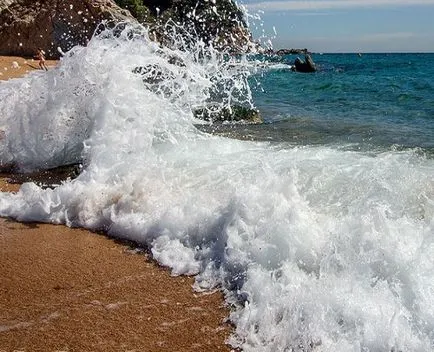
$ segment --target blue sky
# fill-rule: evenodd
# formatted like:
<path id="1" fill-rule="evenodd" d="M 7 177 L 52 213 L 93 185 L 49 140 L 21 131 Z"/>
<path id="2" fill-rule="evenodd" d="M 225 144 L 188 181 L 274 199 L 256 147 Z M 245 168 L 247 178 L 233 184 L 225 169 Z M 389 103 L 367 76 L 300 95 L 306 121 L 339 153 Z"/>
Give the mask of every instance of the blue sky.
<path id="1" fill-rule="evenodd" d="M 274 49 L 285 48 L 307 48 L 314 52 L 434 52 L 434 0 L 313 0 L 309 1 L 293 0 L 237 0 L 238 4 L 245 7 L 249 15 L 248 21 L 255 39 L 260 39 L 262 43 L 270 39 Z"/>

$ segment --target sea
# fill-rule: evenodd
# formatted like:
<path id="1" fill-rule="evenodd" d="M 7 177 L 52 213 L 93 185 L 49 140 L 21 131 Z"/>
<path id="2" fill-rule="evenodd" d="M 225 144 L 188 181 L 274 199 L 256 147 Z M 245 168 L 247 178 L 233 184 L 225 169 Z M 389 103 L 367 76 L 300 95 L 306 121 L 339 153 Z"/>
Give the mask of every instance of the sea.
<path id="1" fill-rule="evenodd" d="M 17 193 L 0 193 L 0 215 L 22 221 L 44 222 L 103 231 L 112 237 L 129 240 L 148 248 L 160 264 L 171 268 L 173 275 L 194 275 L 196 291 L 222 290 L 231 312 L 227 319 L 235 326 L 229 344 L 244 351 L 341 352 L 426 352 L 434 350 L 434 54 L 405 53 L 347 54 L 311 54 L 319 70 L 312 74 L 291 71 L 296 55 L 278 56 L 261 54 L 242 56 L 223 54 L 175 33 L 168 47 L 152 42 L 146 29 L 132 25 L 107 30 L 93 37 L 86 47 L 75 47 L 63 55 L 57 67 L 0 83 L 0 164 L 15 166 L 20 173 L 78 163 L 81 173 L 50 188 L 31 182 L 24 183 Z M 265 122 L 259 124 L 205 122 L 194 117 L 195 109 L 208 106 L 223 108 L 239 105 L 257 109 Z"/>

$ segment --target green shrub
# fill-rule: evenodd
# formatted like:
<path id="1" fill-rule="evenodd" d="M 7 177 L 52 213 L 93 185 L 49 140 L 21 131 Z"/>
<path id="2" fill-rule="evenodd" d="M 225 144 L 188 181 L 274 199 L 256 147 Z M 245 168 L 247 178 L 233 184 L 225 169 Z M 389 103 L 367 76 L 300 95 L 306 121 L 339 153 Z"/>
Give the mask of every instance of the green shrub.
<path id="1" fill-rule="evenodd" d="M 132 15 L 133 16 L 140 22 L 145 22 L 148 20 L 150 13 L 149 9 L 143 4 L 143 0 L 115 0 L 115 1 L 119 7 L 129 10 Z"/>

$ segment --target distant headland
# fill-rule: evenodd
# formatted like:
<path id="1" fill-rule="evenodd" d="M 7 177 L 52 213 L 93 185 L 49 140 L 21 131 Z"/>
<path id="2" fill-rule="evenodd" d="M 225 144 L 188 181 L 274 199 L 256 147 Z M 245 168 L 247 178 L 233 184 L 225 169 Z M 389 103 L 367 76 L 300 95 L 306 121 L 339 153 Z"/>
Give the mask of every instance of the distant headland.
<path id="1" fill-rule="evenodd" d="M 284 48 L 282 49 L 275 50 L 271 49 L 268 49 L 264 51 L 265 54 L 272 55 L 284 56 L 285 55 L 304 55 L 311 54 L 311 52 L 306 48 L 301 49 L 295 48 Z"/>

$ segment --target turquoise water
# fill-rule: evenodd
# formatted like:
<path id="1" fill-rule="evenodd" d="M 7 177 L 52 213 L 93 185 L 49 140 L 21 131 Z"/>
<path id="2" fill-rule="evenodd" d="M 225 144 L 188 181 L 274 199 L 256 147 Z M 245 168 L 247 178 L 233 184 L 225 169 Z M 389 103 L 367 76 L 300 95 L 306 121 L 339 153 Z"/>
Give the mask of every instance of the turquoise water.
<path id="1" fill-rule="evenodd" d="M 280 57 L 265 57 L 261 58 L 267 68 L 256 75 L 252 79 L 254 101 L 268 125 L 257 135 L 264 134 L 268 139 L 285 140 L 295 143 L 308 144 L 350 144 L 358 148 L 421 148 L 432 154 L 434 147 L 434 54 L 364 54 L 360 56 L 356 54 L 312 54 L 319 71 L 312 74 L 291 72 L 290 67 L 281 64 L 291 65 L 297 56 L 291 55 Z"/>

